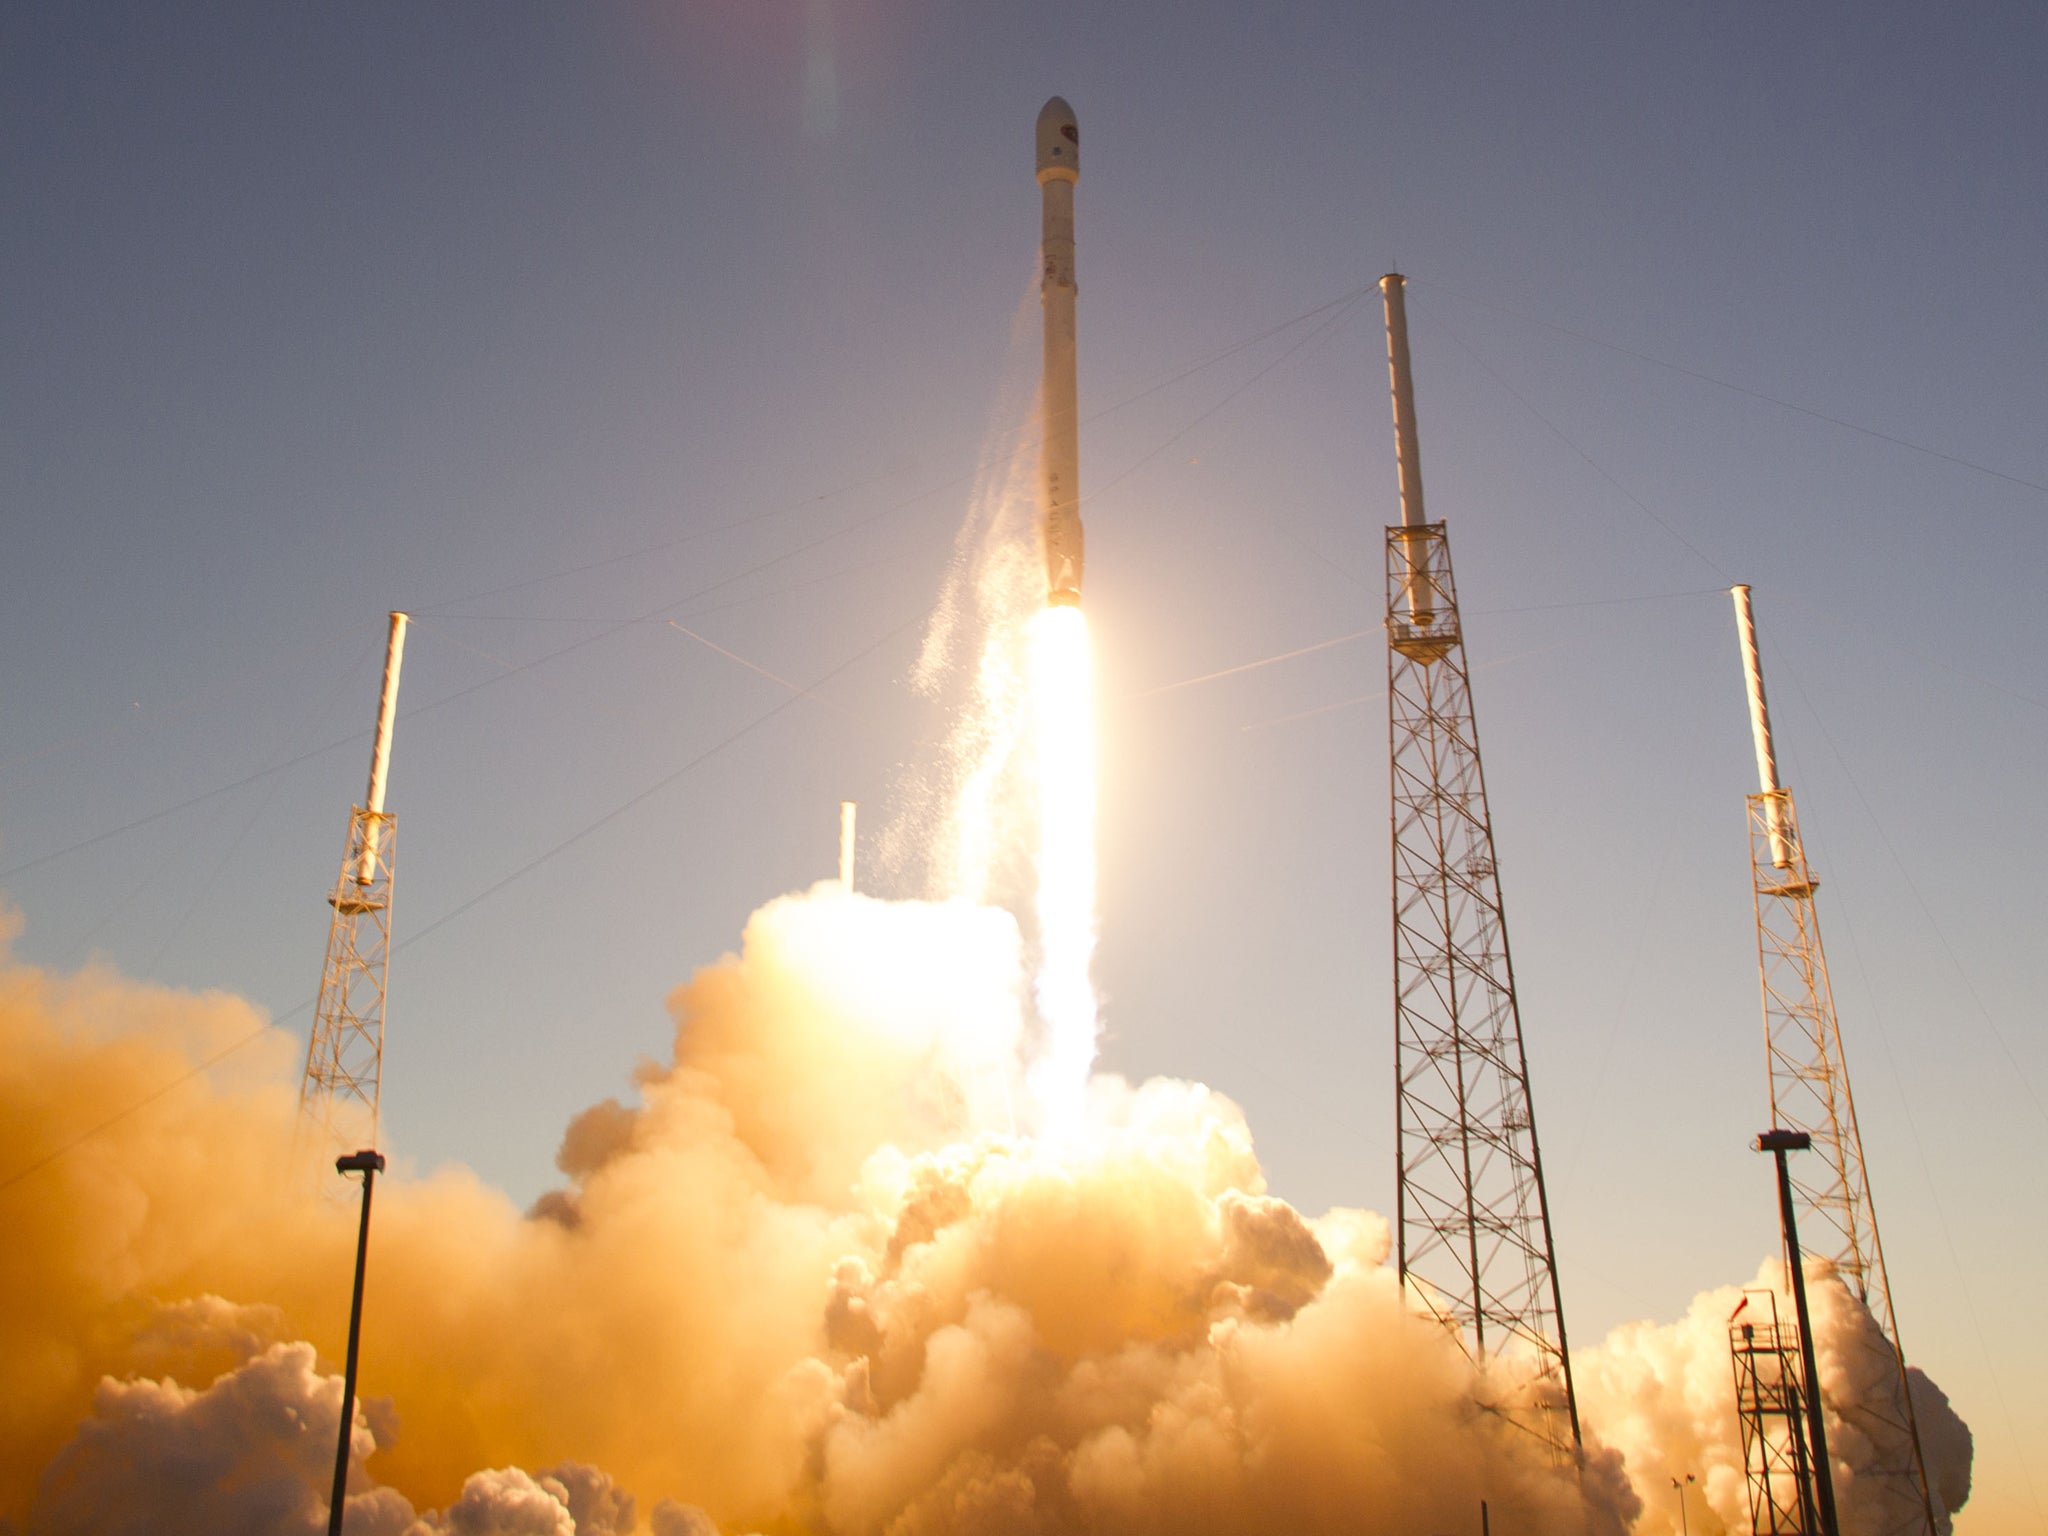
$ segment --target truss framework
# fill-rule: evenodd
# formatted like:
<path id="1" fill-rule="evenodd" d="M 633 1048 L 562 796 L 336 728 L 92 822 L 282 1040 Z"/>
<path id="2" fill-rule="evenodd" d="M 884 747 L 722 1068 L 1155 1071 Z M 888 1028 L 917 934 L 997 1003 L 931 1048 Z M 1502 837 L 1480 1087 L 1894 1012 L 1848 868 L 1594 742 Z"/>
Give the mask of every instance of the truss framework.
<path id="1" fill-rule="evenodd" d="M 395 815 L 356 808 L 352 813 L 340 871 L 329 899 L 333 912 L 314 1025 L 310 1037 L 300 1099 L 301 1136 L 317 1137 L 315 1149 L 331 1155 L 377 1146 L 394 865 Z"/>
<path id="2" fill-rule="evenodd" d="M 1747 796 L 1761 988 L 1773 1126 L 1808 1132 L 1814 1154 L 1789 1163 L 1803 1249 L 1831 1261 L 1847 1289 L 1867 1306 L 1882 1332 L 1867 1345 L 1885 1357 L 1856 1374 L 1872 1384 L 1854 1403 L 1830 1403 L 1843 1419 L 1856 1426 L 1871 1447 L 1871 1460 L 1858 1471 L 1875 1524 L 1866 1536 L 1934 1536 L 1938 1530 L 1890 1294 L 1818 923 L 1815 894 L 1819 882 L 1806 862 L 1791 792 L 1782 788 Z"/>
<path id="3" fill-rule="evenodd" d="M 1817 1536 L 1815 1496 L 1800 1382 L 1799 1346 L 1796 1327 L 1778 1322 L 1774 1292 L 1748 1288 L 1729 1325 L 1730 1343 L 1753 1536 Z"/>
<path id="4" fill-rule="evenodd" d="M 1388 528 L 1386 554 L 1392 824 L 1398 1174 L 1397 1253 L 1403 1288 L 1451 1329 L 1485 1371 L 1491 1411 L 1548 1443 L 1559 1462 L 1577 1462 L 1580 1438 L 1551 1232 L 1445 526 L 1439 523 Z"/>

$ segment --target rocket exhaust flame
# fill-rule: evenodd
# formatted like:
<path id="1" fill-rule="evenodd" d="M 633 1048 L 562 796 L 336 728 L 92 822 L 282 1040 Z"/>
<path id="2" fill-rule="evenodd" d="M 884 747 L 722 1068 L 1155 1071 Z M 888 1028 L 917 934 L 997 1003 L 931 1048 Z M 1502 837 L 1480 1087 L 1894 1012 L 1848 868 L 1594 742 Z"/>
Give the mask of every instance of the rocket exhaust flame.
<path id="1" fill-rule="evenodd" d="M 1032 724 L 1035 732 L 1039 822 L 1036 910 L 1041 950 L 1034 994 L 1045 1036 L 1028 1081 L 1043 1130 L 1057 1134 L 1078 1123 L 1095 1054 L 1099 1005 L 1089 971 L 1096 942 L 1094 833 L 1096 809 L 1091 651 L 1085 616 L 1078 606 L 1049 606 L 1032 619 L 1029 629 Z"/>

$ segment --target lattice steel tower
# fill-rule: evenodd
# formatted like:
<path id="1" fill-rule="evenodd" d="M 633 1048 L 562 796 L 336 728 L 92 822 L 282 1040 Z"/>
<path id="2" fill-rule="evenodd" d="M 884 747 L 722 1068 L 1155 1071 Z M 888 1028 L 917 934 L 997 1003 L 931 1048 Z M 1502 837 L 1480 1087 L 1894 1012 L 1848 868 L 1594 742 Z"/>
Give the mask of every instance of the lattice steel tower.
<path id="1" fill-rule="evenodd" d="M 1392 822 L 1398 1177 L 1397 1254 L 1404 1290 L 1451 1328 L 1482 1369 L 1487 1408 L 1546 1442 L 1561 1462 L 1577 1463 L 1580 1439 L 1556 1265 L 1445 526 L 1424 519 L 1401 275 L 1383 278 L 1403 522 L 1385 531 Z"/>
<path id="2" fill-rule="evenodd" d="M 1869 1442 L 1873 1459 L 1858 1470 L 1858 1483 L 1871 1491 L 1855 1536 L 1933 1536 L 1938 1529 L 1889 1288 L 1814 902 L 1818 881 L 1805 858 L 1791 792 L 1779 783 L 1748 586 L 1733 587 L 1761 791 L 1746 797 L 1772 1126 L 1808 1132 L 1816 1156 L 1797 1161 L 1808 1176 L 1792 1180 L 1803 1246 L 1832 1261 L 1845 1286 L 1868 1307 L 1882 1331 L 1883 1360 L 1851 1375 L 1869 1379 L 1871 1389 L 1852 1403 L 1829 1404 Z"/>
<path id="3" fill-rule="evenodd" d="M 1805 1415 L 1796 1327 L 1778 1322 L 1775 1292 L 1747 1289 L 1729 1322 L 1730 1345 L 1753 1536 L 1819 1536 L 1812 1471 L 1803 1420 Z"/>
<path id="4" fill-rule="evenodd" d="M 333 912 L 315 1019 L 310 1037 L 300 1100 L 300 1136 L 325 1157 L 377 1146 L 395 843 L 395 817 L 383 809 L 407 615 L 390 613 L 386 659 L 365 804 L 352 810 L 342 864 L 329 900 Z"/>

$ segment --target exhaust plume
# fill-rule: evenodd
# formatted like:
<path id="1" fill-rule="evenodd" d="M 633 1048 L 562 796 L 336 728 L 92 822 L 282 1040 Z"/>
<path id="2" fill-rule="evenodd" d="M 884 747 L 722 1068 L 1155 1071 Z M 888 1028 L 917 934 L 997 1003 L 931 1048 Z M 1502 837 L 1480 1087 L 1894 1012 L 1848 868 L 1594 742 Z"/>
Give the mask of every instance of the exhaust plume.
<path id="1" fill-rule="evenodd" d="M 1537 1532 L 1622 1528 L 1635 1503 L 1611 1455 L 1596 1456 L 1581 1490 L 1477 1413 L 1474 1376 L 1451 1340 L 1402 1305 L 1379 1217 L 1342 1209 L 1312 1220 L 1267 1193 L 1243 1115 L 1225 1098 L 1188 1082 L 1091 1080 L 1081 1134 L 1053 1143 L 1015 1135 L 1007 1115 L 1026 985 L 1022 940 L 1008 914 L 960 902 L 881 902 L 831 884 L 757 912 L 740 947 L 677 992 L 674 1058 L 641 1074 L 637 1104 L 607 1101 L 575 1119 L 561 1142 L 566 1184 L 524 1215 L 459 1168 L 421 1177 L 396 1167 L 380 1186 L 349 1529 L 369 1532 L 617 1530 L 648 1499 L 658 1531 L 902 1533 L 1464 1529 L 1480 1493 Z M 322 1519 L 353 1227 L 348 1210 L 304 1197 L 277 1173 L 291 1139 L 292 1042 L 278 1031 L 4 1192 L 20 1239 L 0 1258 L 13 1306 L 0 1316 L 0 1508 L 31 1532 L 140 1529 L 149 1487 L 181 1489 L 195 1529 L 315 1530 Z M 15 1168 L 246 1032 L 253 1010 L 231 998 L 176 993 L 95 971 L 62 978 L 12 964 L 0 972 L 0 1166 Z"/>

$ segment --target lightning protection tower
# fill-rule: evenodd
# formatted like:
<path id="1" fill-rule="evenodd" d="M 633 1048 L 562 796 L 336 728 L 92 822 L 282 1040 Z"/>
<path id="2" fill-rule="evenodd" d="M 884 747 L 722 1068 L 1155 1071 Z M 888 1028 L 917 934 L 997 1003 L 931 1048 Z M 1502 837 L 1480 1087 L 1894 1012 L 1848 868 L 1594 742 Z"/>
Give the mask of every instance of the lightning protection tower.
<path id="1" fill-rule="evenodd" d="M 352 809 L 341 867 L 329 901 L 333 911 L 315 1019 L 310 1037 L 300 1100 L 300 1135 L 324 1156 L 377 1146 L 394 863 L 395 817 L 383 809 L 407 615 L 394 611 L 390 614 L 386 657 L 365 805 Z"/>
<path id="2" fill-rule="evenodd" d="M 1452 1330 L 1481 1369 L 1487 1408 L 1546 1443 L 1560 1463 L 1577 1464 L 1580 1437 L 1548 1211 L 1446 530 L 1424 516 L 1402 276 L 1383 277 L 1402 519 L 1385 533 L 1391 781 L 1399 1272 L 1407 1294 Z"/>
<path id="3" fill-rule="evenodd" d="M 1844 1284 L 1869 1310 L 1882 1332 L 1881 1340 L 1859 1335 L 1885 1357 L 1852 1374 L 1872 1382 L 1855 1402 L 1831 1404 L 1870 1443 L 1870 1463 L 1857 1469 L 1875 1520 L 1865 1536 L 1934 1536 L 1938 1529 L 1885 1268 L 1814 900 L 1818 882 L 1805 857 L 1791 792 L 1779 783 L 1748 585 L 1733 587 L 1761 791 L 1747 797 L 1755 913 L 1772 1125 L 1808 1133 L 1816 1156 L 1799 1161 L 1805 1175 L 1791 1181 L 1800 1227 L 1812 1252 L 1831 1261 Z"/>

